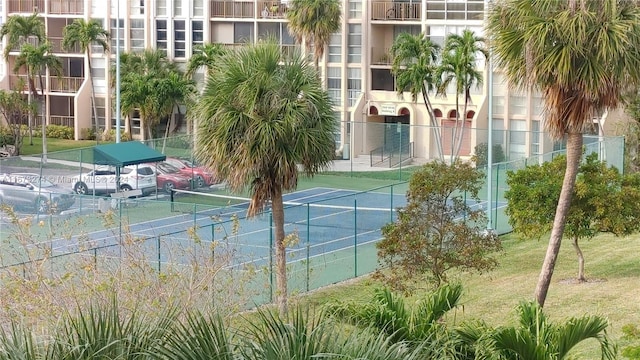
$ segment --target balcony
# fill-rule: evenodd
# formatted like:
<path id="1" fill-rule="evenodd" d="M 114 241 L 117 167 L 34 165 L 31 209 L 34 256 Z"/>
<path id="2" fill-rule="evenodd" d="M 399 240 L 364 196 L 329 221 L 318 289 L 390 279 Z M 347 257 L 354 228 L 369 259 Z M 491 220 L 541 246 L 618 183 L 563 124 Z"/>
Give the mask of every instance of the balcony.
<path id="1" fill-rule="evenodd" d="M 210 16 L 212 18 L 255 18 L 255 1 L 223 0 L 214 0 L 210 2 L 211 7 Z"/>
<path id="2" fill-rule="evenodd" d="M 74 127 L 75 121 L 75 120 L 74 116 L 60 115 L 50 115 L 49 120 L 49 125 L 59 125 L 71 127 Z"/>
<path id="3" fill-rule="evenodd" d="M 61 37 L 48 37 L 50 45 L 51 44 L 53 53 L 65 53 L 80 54 L 81 52 L 80 47 L 77 43 L 72 49 L 68 50 L 63 47 L 63 38 Z"/>
<path id="4" fill-rule="evenodd" d="M 371 20 L 398 21 L 421 21 L 422 7 L 421 3 L 405 2 L 383 1 L 372 1 L 372 14 Z"/>
<path id="5" fill-rule="evenodd" d="M 50 92 L 59 92 L 74 93 L 78 91 L 84 80 L 84 78 L 80 77 L 71 77 L 65 76 L 59 77 L 51 76 L 50 79 Z"/>
<path id="6" fill-rule="evenodd" d="M 371 59 L 372 65 L 380 65 L 387 66 L 391 65 L 393 60 L 390 54 L 390 47 L 371 47 Z"/>
<path id="7" fill-rule="evenodd" d="M 7 0 L 7 10 L 8 14 L 17 13 L 25 13 L 44 12 L 45 8 L 44 3 L 46 2 L 43 0 Z"/>
<path id="8" fill-rule="evenodd" d="M 84 15 L 84 0 L 49 0 L 48 7 L 48 13 L 56 15 Z"/>
<path id="9" fill-rule="evenodd" d="M 270 18 L 281 19 L 285 17 L 287 9 L 287 5 L 279 2 L 281 1 L 258 1 L 258 9 L 261 18 Z"/>

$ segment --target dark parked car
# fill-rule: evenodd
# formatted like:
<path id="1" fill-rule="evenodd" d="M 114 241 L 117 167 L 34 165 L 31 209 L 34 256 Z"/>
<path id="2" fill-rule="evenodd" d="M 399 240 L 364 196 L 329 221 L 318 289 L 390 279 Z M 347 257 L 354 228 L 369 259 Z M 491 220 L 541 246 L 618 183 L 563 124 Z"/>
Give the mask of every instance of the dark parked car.
<path id="1" fill-rule="evenodd" d="M 17 208 L 21 208 L 30 210 L 34 210 L 39 213 L 58 212 L 69 209 L 74 204 L 75 200 L 72 190 L 61 187 L 36 174 L 30 173 L 14 173 L 12 174 L 0 174 L 0 203 L 11 205 Z"/>

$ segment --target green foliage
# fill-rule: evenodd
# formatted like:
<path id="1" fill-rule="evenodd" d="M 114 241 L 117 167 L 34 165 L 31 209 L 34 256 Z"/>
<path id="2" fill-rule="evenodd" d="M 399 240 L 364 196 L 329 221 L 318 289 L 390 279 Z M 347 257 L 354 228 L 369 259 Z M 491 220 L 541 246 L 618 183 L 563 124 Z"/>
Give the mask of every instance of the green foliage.
<path id="1" fill-rule="evenodd" d="M 630 234 L 640 229 L 640 176 L 636 174 L 620 174 L 616 168 L 607 166 L 606 162 L 599 160 L 597 154 L 591 153 L 580 166 L 573 195 L 564 230 L 564 236 L 573 239 L 576 247 L 578 239 L 591 238 L 600 232 L 609 232 L 619 236 Z M 563 181 L 566 157 L 558 156 L 553 161 L 527 167 L 516 172 L 507 171 L 507 183 L 510 189 L 504 193 L 508 202 L 506 213 L 515 232 L 525 237 L 533 237 L 538 238 L 548 233 L 552 228 Z"/>
<path id="2" fill-rule="evenodd" d="M 97 136 L 96 130 L 93 128 L 82 128 L 81 131 L 80 138 L 84 140 L 96 140 Z"/>
<path id="3" fill-rule="evenodd" d="M 622 330 L 624 334 L 624 336 L 627 340 L 635 342 L 637 344 L 640 339 L 640 328 L 637 326 L 632 324 L 628 324 L 623 326 Z M 622 355 L 627 358 L 636 360 L 640 358 L 640 345 L 630 345 L 625 347 L 622 351 Z"/>
<path id="4" fill-rule="evenodd" d="M 488 143 L 481 143 L 476 145 L 474 149 L 474 154 L 472 158 L 476 165 L 476 167 L 483 167 L 487 165 L 488 161 Z M 505 161 L 505 155 L 501 144 L 494 144 L 493 147 L 493 154 L 492 152 L 493 163 L 499 163 Z"/>
<path id="5" fill-rule="evenodd" d="M 376 289 L 373 299 L 367 303 L 355 302 L 340 302 L 332 303 L 327 306 L 327 311 L 337 318 L 364 329 L 371 328 L 388 336 L 391 342 L 408 342 L 416 346 L 427 340 L 433 341 L 443 335 L 446 328 L 444 317 L 450 311 L 458 307 L 462 294 L 462 286 L 458 284 L 445 284 L 434 291 L 427 293 L 417 301 L 417 305 L 408 308 L 403 298 L 386 288 L 382 289 Z"/>
<path id="6" fill-rule="evenodd" d="M 107 142 L 114 142 L 116 139 L 116 130 L 114 129 L 110 129 L 106 132 L 101 133 L 101 140 Z M 120 138 L 120 140 L 124 142 L 127 141 L 131 141 L 131 137 L 130 133 L 126 132 L 122 132 Z"/>
<path id="7" fill-rule="evenodd" d="M 493 269 L 497 264 L 497 260 L 491 254 L 501 249 L 500 241 L 495 234 L 485 231 L 487 220 L 484 210 L 470 207 L 469 202 L 479 201 L 478 194 L 484 174 L 465 163 L 457 161 L 450 165 L 440 162 L 428 163 L 412 174 L 407 195 L 408 203 L 406 207 L 399 209 L 397 222 L 386 225 L 382 230 L 384 239 L 377 244 L 379 262 L 383 268 L 375 274 L 389 286 L 396 290 L 411 291 L 411 283 L 425 273 L 435 287 L 447 280 L 446 273 L 451 269 L 455 268 L 466 271 L 484 272 Z"/>
<path id="8" fill-rule="evenodd" d="M 598 316 L 586 316 L 569 319 L 560 323 L 551 323 L 537 303 L 523 302 L 517 308 L 519 325 L 491 328 L 481 322 L 469 323 L 456 330 L 459 343 L 471 357 L 480 358 L 513 359 L 565 359 L 570 358 L 570 351 L 583 341 L 593 339 L 599 343 L 602 359 L 615 359 L 617 350 L 607 335 L 606 330 L 608 323 L 606 319 Z"/>

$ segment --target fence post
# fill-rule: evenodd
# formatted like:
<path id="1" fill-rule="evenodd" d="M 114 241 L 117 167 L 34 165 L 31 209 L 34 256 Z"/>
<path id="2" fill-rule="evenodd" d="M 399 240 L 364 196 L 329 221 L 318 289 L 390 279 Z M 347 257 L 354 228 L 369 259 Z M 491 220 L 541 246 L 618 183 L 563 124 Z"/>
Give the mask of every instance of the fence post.
<path id="1" fill-rule="evenodd" d="M 270 231 L 269 242 L 269 272 L 270 294 L 270 302 L 273 302 L 273 250 L 274 252 L 273 245 L 273 220 L 272 213 L 270 210 L 269 215 L 269 227 Z"/>
<path id="2" fill-rule="evenodd" d="M 357 235 L 358 231 L 357 224 L 357 199 L 358 198 L 354 199 L 354 277 L 358 277 L 358 268 L 357 249 Z"/>
<path id="3" fill-rule="evenodd" d="M 158 252 L 157 256 L 158 266 L 157 270 L 159 275 L 161 272 L 161 237 L 159 236 L 157 236 L 157 246 Z"/>
<path id="4" fill-rule="evenodd" d="M 495 185 L 496 183 L 495 199 L 494 206 L 495 204 L 494 217 L 495 224 L 493 228 L 497 230 L 498 222 L 498 209 L 499 189 L 499 178 L 500 168 L 499 163 L 496 170 L 496 178 Z M 506 169 L 506 165 L 505 163 L 505 167 Z"/>
<path id="5" fill-rule="evenodd" d="M 310 287 L 309 282 L 310 284 L 310 205 L 311 204 L 307 203 L 307 234 L 306 255 L 306 292 L 309 292 Z"/>

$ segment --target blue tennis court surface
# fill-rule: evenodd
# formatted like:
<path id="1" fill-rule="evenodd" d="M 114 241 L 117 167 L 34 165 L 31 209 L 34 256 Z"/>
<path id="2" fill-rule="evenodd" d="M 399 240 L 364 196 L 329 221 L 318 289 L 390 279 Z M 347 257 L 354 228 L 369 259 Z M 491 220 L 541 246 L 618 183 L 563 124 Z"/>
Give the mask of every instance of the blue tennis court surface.
<path id="1" fill-rule="evenodd" d="M 394 194 L 388 187 L 378 191 L 358 192 L 349 190 L 325 188 L 313 188 L 306 190 L 289 193 L 284 196 L 285 206 L 285 232 L 290 236 L 287 243 L 288 261 L 295 261 L 375 242 L 382 238 L 381 228 L 396 219 L 396 208 L 406 206 L 406 195 L 402 193 Z M 157 261 L 179 263 L 183 261 L 176 253 L 175 248 L 189 248 L 196 242 L 216 247 L 216 251 L 228 251 L 233 252 L 235 266 L 251 263 L 255 266 L 266 266 L 271 260 L 274 231 L 269 209 L 251 219 L 245 216 L 249 203 L 237 202 L 232 205 L 192 207 L 192 203 L 184 208 L 197 209 L 190 213 L 183 213 L 148 221 L 129 224 L 126 232 L 143 244 Z M 74 253 L 91 248 L 97 255 L 118 256 L 123 235 L 112 229 L 99 231 L 84 235 L 81 247 L 78 239 L 70 241 L 66 239 L 54 240 L 50 246 L 56 254 Z M 158 206 L 167 206 L 167 202 L 158 202 Z M 472 206 L 487 206 L 479 203 Z"/>

